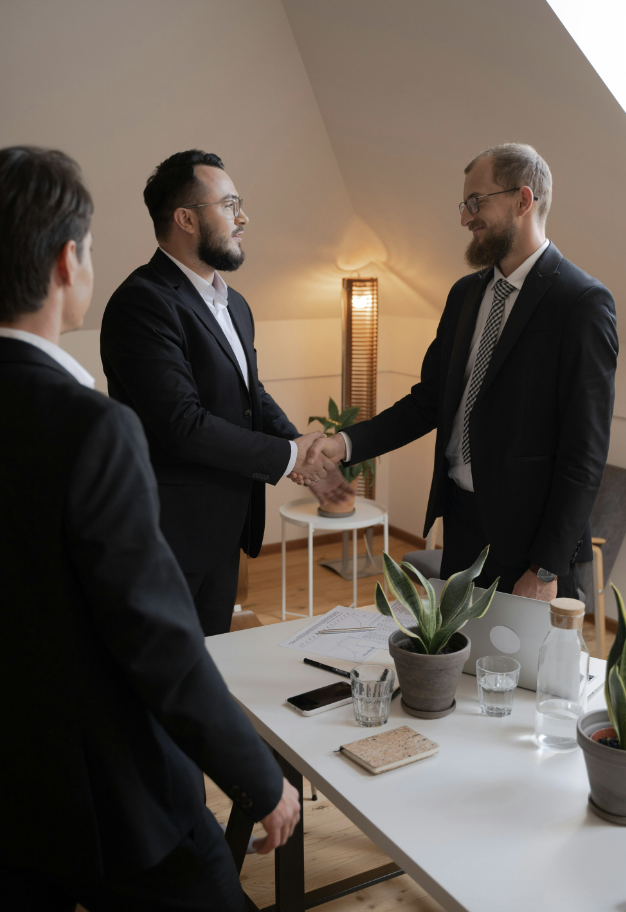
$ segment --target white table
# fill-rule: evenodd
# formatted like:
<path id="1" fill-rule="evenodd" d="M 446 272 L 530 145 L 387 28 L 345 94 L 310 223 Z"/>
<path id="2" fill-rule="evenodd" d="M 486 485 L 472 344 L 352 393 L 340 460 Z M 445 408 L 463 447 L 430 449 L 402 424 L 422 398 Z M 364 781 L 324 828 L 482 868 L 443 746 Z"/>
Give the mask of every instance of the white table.
<path id="1" fill-rule="evenodd" d="M 304 617 L 299 613 L 286 611 L 286 524 L 290 523 L 302 527 L 308 527 L 308 599 L 309 603 L 308 616 L 313 618 L 313 530 L 336 531 L 353 530 L 353 601 L 351 607 L 357 608 L 357 530 L 382 524 L 384 532 L 384 550 L 388 552 L 388 514 L 383 506 L 372 500 L 357 496 L 355 500 L 355 513 L 347 517 L 328 518 L 320 516 L 317 511 L 318 502 L 305 498 L 292 501 L 280 507 L 282 530 L 282 618 L 284 622 L 286 615 Z"/>
<path id="2" fill-rule="evenodd" d="M 388 728 L 405 724 L 440 743 L 440 752 L 432 758 L 374 777 L 334 751 L 342 744 L 368 735 L 368 730 L 355 726 L 351 705 L 312 717 L 302 717 L 282 705 L 286 697 L 339 679 L 329 673 L 304 665 L 299 652 L 277 646 L 306 622 L 295 621 L 209 638 L 207 644 L 230 689 L 263 738 L 300 773 L 306 776 L 354 823 L 450 912 L 625 912 L 626 884 L 623 859 L 626 848 L 626 830 L 606 823 L 587 810 L 588 782 L 581 750 L 561 754 L 537 747 L 532 739 L 535 693 L 517 689 L 512 716 L 498 719 L 479 714 L 475 677 L 462 674 L 454 714 L 439 720 L 419 720 L 403 713 L 399 700 L 394 701 Z M 291 898 L 277 904 L 276 910 L 305 909 Z M 389 654 L 383 650 L 370 660 L 392 664 Z M 590 708 L 601 708 L 604 703 L 601 692 L 590 701 Z M 335 660 L 331 663 L 349 669 L 351 664 Z"/>

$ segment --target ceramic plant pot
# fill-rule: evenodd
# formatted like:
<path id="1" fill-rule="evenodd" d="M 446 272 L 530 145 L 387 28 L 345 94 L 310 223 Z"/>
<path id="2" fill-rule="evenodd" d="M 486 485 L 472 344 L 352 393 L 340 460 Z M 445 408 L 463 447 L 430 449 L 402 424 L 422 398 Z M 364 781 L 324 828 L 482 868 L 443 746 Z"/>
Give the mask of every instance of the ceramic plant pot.
<path id="1" fill-rule="evenodd" d="M 469 638 L 461 632 L 455 633 L 450 639 L 449 644 L 453 651 L 445 654 L 431 655 L 422 655 L 401 647 L 409 642 L 409 637 L 400 630 L 391 635 L 389 641 L 389 649 L 395 664 L 402 696 L 402 706 L 408 713 L 420 718 L 432 719 L 444 717 L 456 709 L 455 691 L 464 665 L 469 655 L 471 646 Z M 418 628 L 410 628 L 416 632 Z"/>
<path id="2" fill-rule="evenodd" d="M 601 744 L 593 739 L 594 734 L 610 727 L 608 712 L 604 709 L 583 714 L 579 719 L 577 725 L 577 741 L 583 751 L 590 784 L 589 807 L 598 816 L 610 822 L 626 826 L 626 751 Z"/>
<path id="3" fill-rule="evenodd" d="M 355 502 L 358 479 L 357 477 L 350 485 L 352 489 L 352 494 L 348 493 L 348 499 L 340 503 L 327 502 L 323 507 L 319 506 L 317 511 L 320 516 L 328 518 L 345 518 L 355 513 Z"/>

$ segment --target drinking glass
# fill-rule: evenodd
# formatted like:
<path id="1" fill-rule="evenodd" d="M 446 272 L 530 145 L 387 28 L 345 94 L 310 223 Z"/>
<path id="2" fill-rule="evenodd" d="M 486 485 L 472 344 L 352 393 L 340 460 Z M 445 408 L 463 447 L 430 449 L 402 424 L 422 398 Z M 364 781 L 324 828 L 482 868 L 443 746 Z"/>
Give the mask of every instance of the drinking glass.
<path id="1" fill-rule="evenodd" d="M 366 727 L 374 727 L 383 725 L 388 721 L 391 700 L 394 688 L 395 674 L 393 670 L 385 666 L 370 664 L 356 666 L 351 672 L 351 683 L 354 713 L 357 724 Z"/>
<path id="2" fill-rule="evenodd" d="M 477 660 L 476 667 L 478 690 L 481 713 L 491 716 L 501 717 L 511 714 L 515 690 L 519 680 L 520 664 L 515 659 L 505 656 L 488 656 Z"/>

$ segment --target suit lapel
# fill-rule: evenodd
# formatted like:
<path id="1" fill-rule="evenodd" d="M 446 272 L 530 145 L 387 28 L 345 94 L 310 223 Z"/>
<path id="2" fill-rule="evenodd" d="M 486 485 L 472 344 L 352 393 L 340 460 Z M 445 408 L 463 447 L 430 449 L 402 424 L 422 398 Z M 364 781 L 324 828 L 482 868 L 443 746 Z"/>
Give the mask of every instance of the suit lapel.
<path id="1" fill-rule="evenodd" d="M 236 357 L 218 322 L 197 290 L 171 259 L 158 249 L 150 262 L 178 294 L 186 306 L 189 307 L 211 333 L 234 365 L 244 385 L 245 381 Z M 241 335 L 239 321 L 235 324 L 242 340 L 250 366 L 250 359 L 247 348 Z M 234 316 L 229 303 L 229 312 Z"/>
<path id="2" fill-rule="evenodd" d="M 511 351 L 539 303 L 558 276 L 558 267 L 563 255 L 551 244 L 528 274 L 524 282 L 495 348 L 476 400 L 477 403 L 483 396 Z"/>
<path id="3" fill-rule="evenodd" d="M 256 370 L 256 362 L 254 354 L 254 344 L 252 330 L 249 320 L 244 312 L 245 307 L 247 311 L 247 306 L 241 303 L 239 294 L 233 289 L 229 288 L 229 311 L 231 318 L 243 347 L 248 366 L 248 376 L 251 387 L 253 374 Z"/>
<path id="4" fill-rule="evenodd" d="M 455 415 L 462 397 L 464 385 L 464 376 L 470 349 L 471 341 L 475 328 L 478 314 L 486 288 L 493 277 L 493 268 L 485 273 L 477 273 L 466 294 L 462 305 L 450 359 L 450 365 L 446 381 L 444 396 L 444 427 L 451 427 Z"/>

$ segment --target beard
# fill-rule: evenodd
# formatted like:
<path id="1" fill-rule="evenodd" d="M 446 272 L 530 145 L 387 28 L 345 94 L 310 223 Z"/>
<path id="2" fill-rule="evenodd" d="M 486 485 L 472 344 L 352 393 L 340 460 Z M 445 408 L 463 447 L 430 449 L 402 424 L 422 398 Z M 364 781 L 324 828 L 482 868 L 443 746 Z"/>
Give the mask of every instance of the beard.
<path id="1" fill-rule="evenodd" d="M 227 247 L 228 239 L 216 231 L 212 230 L 201 221 L 199 227 L 200 231 L 197 251 L 197 255 L 200 260 L 217 271 L 235 271 L 241 266 L 245 258 L 245 252 L 240 249 L 232 251 Z"/>
<path id="2" fill-rule="evenodd" d="M 482 237 L 474 237 L 466 249 L 465 258 L 469 267 L 473 269 L 478 270 L 496 265 L 508 256 L 513 248 L 517 235 L 514 219 L 512 215 L 503 225 L 485 229 Z"/>

